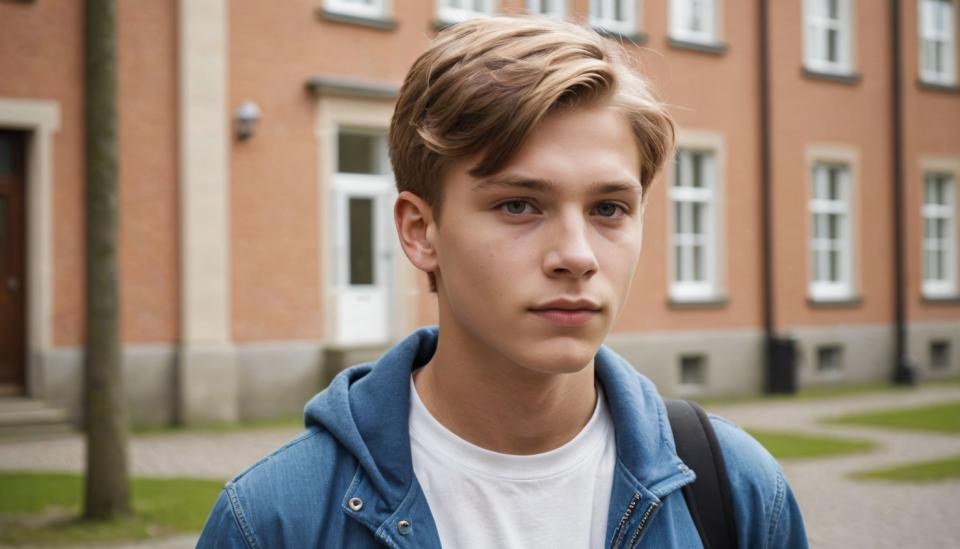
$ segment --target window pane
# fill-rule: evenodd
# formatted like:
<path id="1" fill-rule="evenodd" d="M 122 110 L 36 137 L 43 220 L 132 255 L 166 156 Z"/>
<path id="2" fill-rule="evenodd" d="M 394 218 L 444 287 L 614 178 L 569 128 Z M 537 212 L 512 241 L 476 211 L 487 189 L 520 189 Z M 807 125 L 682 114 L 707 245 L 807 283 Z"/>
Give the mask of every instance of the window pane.
<path id="1" fill-rule="evenodd" d="M 832 168 L 828 170 L 829 178 L 828 197 L 832 200 L 839 200 L 842 198 L 841 181 L 841 168 Z"/>
<path id="2" fill-rule="evenodd" d="M 674 230 L 675 234 L 683 234 L 683 203 L 677 200 L 674 204 L 674 224 L 675 222 Z"/>
<path id="3" fill-rule="evenodd" d="M 697 281 L 705 281 L 706 277 L 704 271 L 704 246 L 700 245 L 693 245 L 693 278 Z"/>
<path id="4" fill-rule="evenodd" d="M 704 173 L 703 175 L 704 154 L 695 153 L 691 155 L 691 162 L 693 171 L 692 176 L 692 185 L 699 188 L 703 188 L 703 181 Z"/>
<path id="5" fill-rule="evenodd" d="M 828 233 L 827 237 L 832 240 L 837 240 L 841 238 L 840 229 L 840 216 L 836 215 L 827 215 L 828 229 Z"/>
<path id="6" fill-rule="evenodd" d="M 365 285 L 374 284 L 374 273 L 373 212 L 374 200 L 370 198 L 353 198 L 349 199 L 350 255 L 350 285 Z"/>
<path id="7" fill-rule="evenodd" d="M 840 280 L 839 264 L 840 258 L 839 252 L 835 250 L 831 250 L 829 253 L 829 280 L 833 282 L 839 282 Z"/>
<path id="8" fill-rule="evenodd" d="M 10 175 L 14 174 L 16 169 L 15 162 L 16 136 L 11 132 L 0 132 L 0 175 Z"/>
<path id="9" fill-rule="evenodd" d="M 834 29 L 826 29 L 826 60 L 832 62 L 839 62 L 838 41 L 838 31 Z"/>
<path id="10" fill-rule="evenodd" d="M 834 20 L 839 19 L 839 0 L 827 0 L 827 14 L 829 18 Z"/>
<path id="11" fill-rule="evenodd" d="M 385 139 L 383 135 L 341 132 L 338 136 L 338 163 L 337 168 L 339 173 L 375 174 L 376 175 L 388 173 L 388 168 L 385 161 Z"/>
<path id="12" fill-rule="evenodd" d="M 681 384 L 686 385 L 702 385 L 706 382 L 705 375 L 705 358 L 702 356 L 682 356 L 680 360 L 681 380 Z"/>
<path id="13" fill-rule="evenodd" d="M 674 280 L 678 281 L 682 281 L 684 279 L 683 275 L 682 262 L 682 255 L 683 247 L 677 244 L 674 248 Z"/>
<path id="14" fill-rule="evenodd" d="M 692 206 L 692 230 L 693 234 L 702 235 L 704 231 L 702 219 L 704 212 L 705 204 L 694 203 Z"/>

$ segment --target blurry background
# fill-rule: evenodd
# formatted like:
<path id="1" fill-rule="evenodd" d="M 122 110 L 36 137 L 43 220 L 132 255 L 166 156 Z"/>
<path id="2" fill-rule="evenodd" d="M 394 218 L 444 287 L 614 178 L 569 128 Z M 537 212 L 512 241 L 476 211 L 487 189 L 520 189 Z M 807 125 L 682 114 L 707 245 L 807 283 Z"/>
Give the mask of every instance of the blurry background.
<path id="1" fill-rule="evenodd" d="M 413 328 L 436 321 L 434 298 L 398 249 L 390 212 L 395 193 L 385 142 L 394 100 L 407 69 L 439 29 L 465 19 L 496 13 L 534 13 L 588 23 L 626 46 L 679 125 L 678 155 L 658 177 L 647 200 L 644 252 L 628 304 L 608 343 L 671 395 L 715 400 L 774 392 L 845 395 L 896 381 L 956 380 L 960 374 L 960 305 L 957 186 L 960 179 L 960 103 L 957 0 L 526 0 L 179 0 L 119 0 L 117 16 L 120 326 L 126 399 L 134 428 L 241 423 L 291 417 L 341 368 L 374 357 Z M 21 434 L 80 423 L 84 332 L 84 45 L 83 2 L 71 0 L 0 0 L 0 395 L 0 426 Z M 29 450 L 0 445 L 13 465 L 36 462 Z M 266 442 L 245 445 L 263 453 L 290 433 L 284 431 Z M 958 401 L 954 384 L 924 384 Z M 225 480 L 249 459 L 207 475 Z M 956 405 L 938 416 L 958 417 Z"/>

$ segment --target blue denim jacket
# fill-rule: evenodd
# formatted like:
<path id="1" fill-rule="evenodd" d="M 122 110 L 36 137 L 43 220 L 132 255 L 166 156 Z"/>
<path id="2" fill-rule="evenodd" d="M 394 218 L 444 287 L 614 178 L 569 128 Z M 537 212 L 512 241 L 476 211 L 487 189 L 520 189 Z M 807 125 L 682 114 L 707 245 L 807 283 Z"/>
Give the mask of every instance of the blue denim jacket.
<path id="1" fill-rule="evenodd" d="M 203 548 L 226 547 L 268 548 L 287 547 L 359 548 L 381 546 L 418 549 L 440 547 L 436 526 L 424 495 L 413 472 L 408 427 L 410 371 L 425 364 L 435 351 L 438 333 L 436 327 L 420 329 L 388 351 L 376 362 L 347 369 L 305 406 L 306 432 L 227 483 L 212 511 L 197 546 Z M 612 351 L 601 346 L 595 358 L 596 375 L 603 386 L 615 426 L 617 457 L 604 546 L 615 549 L 639 547 L 703 547 L 679 489 L 696 478 L 677 456 L 664 405 L 653 384 Z M 732 488 L 740 545 L 744 548 L 804 548 L 808 546 L 798 505 L 776 461 L 750 436 L 732 424 L 714 417 L 714 426 L 725 457 Z M 483 517 L 463 517 L 477 528 L 484 528 Z"/>

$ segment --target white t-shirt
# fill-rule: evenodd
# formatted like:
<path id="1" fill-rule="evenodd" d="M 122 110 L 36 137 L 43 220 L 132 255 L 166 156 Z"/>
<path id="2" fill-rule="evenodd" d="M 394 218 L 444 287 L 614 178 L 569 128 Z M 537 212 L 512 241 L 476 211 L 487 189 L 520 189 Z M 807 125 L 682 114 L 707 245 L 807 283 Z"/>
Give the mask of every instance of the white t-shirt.
<path id="1" fill-rule="evenodd" d="M 462 439 L 439 423 L 424 406 L 411 379 L 409 428 L 414 472 L 422 487 L 436 523 L 442 546 L 449 549 L 532 548 L 603 548 L 615 461 L 615 439 L 612 418 L 600 391 L 593 416 L 577 436 L 563 446 L 542 454 L 530 455 L 509 455 L 487 450 Z"/>

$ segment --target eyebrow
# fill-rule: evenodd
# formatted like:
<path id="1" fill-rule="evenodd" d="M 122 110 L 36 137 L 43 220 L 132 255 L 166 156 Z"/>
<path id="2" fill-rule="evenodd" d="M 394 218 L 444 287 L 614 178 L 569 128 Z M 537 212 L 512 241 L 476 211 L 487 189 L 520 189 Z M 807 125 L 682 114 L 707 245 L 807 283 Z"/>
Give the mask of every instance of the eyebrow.
<path id="1" fill-rule="evenodd" d="M 549 180 L 538 178 L 532 178 L 516 175 L 506 174 L 508 175 L 497 175 L 481 180 L 473 187 L 473 191 L 480 191 L 492 187 L 520 188 L 538 192 L 546 192 L 556 188 L 557 184 Z M 613 181 L 603 181 L 591 183 L 588 188 L 588 194 L 608 194 L 627 191 L 642 193 L 642 185 L 634 180 L 617 180 Z"/>

